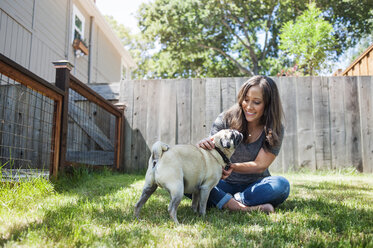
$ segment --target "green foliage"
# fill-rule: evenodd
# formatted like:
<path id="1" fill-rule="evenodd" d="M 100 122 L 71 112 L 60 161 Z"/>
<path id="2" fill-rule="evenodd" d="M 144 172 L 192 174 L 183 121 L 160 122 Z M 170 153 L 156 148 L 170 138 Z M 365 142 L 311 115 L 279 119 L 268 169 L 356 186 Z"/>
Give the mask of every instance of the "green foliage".
<path id="1" fill-rule="evenodd" d="M 146 42 L 157 44 L 158 51 L 153 53 L 150 57 L 152 61 L 144 67 L 143 75 L 153 78 L 169 78 L 243 76 L 258 74 L 275 75 L 284 67 L 290 65 L 291 61 L 279 59 L 279 35 L 282 24 L 293 21 L 307 9 L 308 0 L 283 0 L 279 1 L 269 0 L 260 1 L 232 0 L 157 0 L 142 5 L 138 13 L 139 23 Z M 326 21 L 330 22 L 334 28 L 333 39 L 338 42 L 333 47 L 338 56 L 345 49 L 354 45 L 365 34 L 370 33 L 373 27 L 373 23 L 369 21 L 373 15 L 373 2 L 369 0 L 321 0 L 316 2 L 316 6 L 320 9 Z"/>
<path id="2" fill-rule="evenodd" d="M 114 16 L 105 16 L 105 18 L 107 22 L 120 40 L 125 47 L 131 46 L 133 42 L 134 37 L 133 36 L 131 33 L 130 29 L 126 27 L 122 24 L 120 24 L 112 17 Z"/>
<path id="3" fill-rule="evenodd" d="M 273 63 L 272 57 L 277 57 L 277 35 L 281 22 L 291 19 L 291 15 L 283 14 L 288 11 L 293 12 L 290 1 L 281 1 L 281 10 L 277 1 L 266 1 L 262 2 L 254 1 L 240 1 L 188 0 L 184 1 L 176 0 L 157 0 L 147 5 L 143 5 L 139 12 L 140 24 L 147 39 L 158 41 L 161 45 L 160 51 L 154 59 L 156 63 L 156 76 L 172 78 L 183 77 L 230 76 L 242 76 L 263 73 L 269 69 Z M 265 37 L 262 45 L 259 37 L 261 32 Z"/>
<path id="4" fill-rule="evenodd" d="M 0 202 L 5 209 L 0 210 L 0 214 L 5 212 L 1 212 L 7 209 L 9 210 L 14 209 L 24 210 L 28 210 L 28 203 L 33 203 L 41 201 L 50 194 L 54 194 L 54 189 L 52 185 L 48 181 L 48 180 L 42 177 L 38 177 L 32 179 L 22 180 L 19 182 L 1 182 L 0 193 Z"/>
<path id="5" fill-rule="evenodd" d="M 80 168 L 70 175 L 66 175 L 57 182 L 52 183 L 44 179 L 39 179 L 10 186 L 0 187 L 0 247 L 7 247 L 373 247 L 373 183 L 370 175 L 358 173 L 354 170 L 349 169 L 341 171 L 293 173 L 283 175 L 291 182 L 291 192 L 288 200 L 277 208 L 275 213 L 268 215 L 257 212 L 248 213 L 223 211 L 216 209 L 209 209 L 205 217 L 197 216 L 191 209 L 191 200 L 185 198 L 178 209 L 178 217 L 182 224 L 176 227 L 167 211 L 169 196 L 165 190 L 158 189 L 144 206 L 138 221 L 134 216 L 133 208 L 140 195 L 144 181 L 144 175 L 126 175 L 114 173 L 108 171 L 94 172 Z"/>
<path id="6" fill-rule="evenodd" d="M 373 25 L 373 1 L 369 0 L 318 0 L 314 1 L 319 9 L 320 8 L 323 13 L 325 20 L 329 22 L 333 25 L 335 38 L 338 42 L 336 49 L 338 56 L 351 47 L 353 47 L 359 42 L 361 38 L 372 33 Z"/>
<path id="7" fill-rule="evenodd" d="M 373 44 L 373 32 L 371 35 L 363 38 L 360 41 L 354 49 L 350 49 L 352 50 L 352 53 L 350 57 L 348 58 L 349 64 L 353 63 L 355 59 L 357 59 L 363 52 L 367 50 L 369 46 Z"/>
<path id="8" fill-rule="evenodd" d="M 292 21 L 286 22 L 281 29 L 280 40 L 280 49 L 284 50 L 286 54 L 291 56 L 293 61 L 304 71 L 304 75 L 315 75 L 319 70 L 324 69 L 325 61 L 335 56 L 335 49 L 337 42 L 333 35 L 334 31 L 332 25 L 321 16 L 322 12 L 313 4 L 310 4 L 308 9 L 301 15 L 297 17 L 295 23 Z"/>

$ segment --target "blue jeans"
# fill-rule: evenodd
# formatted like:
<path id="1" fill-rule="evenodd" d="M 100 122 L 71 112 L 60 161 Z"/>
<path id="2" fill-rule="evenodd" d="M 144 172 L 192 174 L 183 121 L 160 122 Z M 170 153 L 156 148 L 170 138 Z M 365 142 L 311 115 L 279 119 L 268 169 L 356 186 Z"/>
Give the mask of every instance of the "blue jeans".
<path id="1" fill-rule="evenodd" d="M 283 177 L 279 176 L 270 176 L 259 180 L 251 184 L 232 184 L 227 182 L 223 180 L 220 180 L 217 186 L 212 189 L 208 200 L 208 207 L 215 206 L 220 209 L 232 198 L 234 194 L 239 193 L 241 200 L 245 205 L 250 206 L 254 206 L 266 203 L 270 203 L 275 207 L 277 206 L 286 200 L 289 194 L 290 190 L 290 185 L 287 179 Z"/>

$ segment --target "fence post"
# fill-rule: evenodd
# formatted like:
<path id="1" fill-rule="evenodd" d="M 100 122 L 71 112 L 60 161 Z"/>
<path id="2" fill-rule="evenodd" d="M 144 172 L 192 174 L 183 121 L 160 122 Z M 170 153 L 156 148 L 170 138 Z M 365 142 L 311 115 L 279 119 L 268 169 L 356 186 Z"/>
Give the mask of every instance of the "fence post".
<path id="1" fill-rule="evenodd" d="M 70 77 L 70 72 L 73 66 L 69 61 L 65 60 L 61 60 L 59 61 L 53 62 L 55 69 L 56 67 L 56 72 L 55 85 L 59 88 L 64 91 L 65 94 L 63 98 L 62 105 L 62 111 L 60 119 L 57 118 L 57 122 L 59 122 L 61 126 L 60 143 L 60 153 L 58 170 L 60 171 L 65 169 L 66 163 L 67 138 L 68 124 L 68 105 L 69 99 Z"/>
<path id="2" fill-rule="evenodd" d="M 122 150 L 124 146 L 124 115 L 126 108 L 127 107 L 125 103 L 121 102 L 114 104 L 122 113 L 121 117 L 116 117 L 116 136 L 117 138 L 115 148 L 115 152 L 114 167 L 115 165 L 117 170 L 124 170 L 124 165 L 122 165 L 122 164 L 124 157 L 123 158 L 124 151 L 122 151 Z"/>

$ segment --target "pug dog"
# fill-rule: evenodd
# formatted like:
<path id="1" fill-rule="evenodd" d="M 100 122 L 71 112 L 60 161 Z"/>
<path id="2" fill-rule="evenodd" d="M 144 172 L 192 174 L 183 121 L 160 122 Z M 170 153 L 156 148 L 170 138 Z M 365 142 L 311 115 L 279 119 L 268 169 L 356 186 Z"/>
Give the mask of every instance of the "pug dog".
<path id="1" fill-rule="evenodd" d="M 229 159 L 243 138 L 243 135 L 238 131 L 230 129 L 223 129 L 211 137 L 216 149 L 208 150 L 192 145 L 177 145 L 170 147 L 166 144 L 158 141 L 152 146 L 152 150 L 145 178 L 145 184 L 143 188 L 142 194 L 135 206 L 135 214 L 138 219 L 142 207 L 159 186 L 167 190 L 171 196 L 171 200 L 168 209 L 169 214 L 176 224 L 178 224 L 177 213 L 177 208 L 185 194 L 192 194 L 192 209 L 202 215 L 205 216 L 207 202 L 210 192 L 217 184 L 222 175 L 222 169 L 227 169 L 230 163 Z"/>

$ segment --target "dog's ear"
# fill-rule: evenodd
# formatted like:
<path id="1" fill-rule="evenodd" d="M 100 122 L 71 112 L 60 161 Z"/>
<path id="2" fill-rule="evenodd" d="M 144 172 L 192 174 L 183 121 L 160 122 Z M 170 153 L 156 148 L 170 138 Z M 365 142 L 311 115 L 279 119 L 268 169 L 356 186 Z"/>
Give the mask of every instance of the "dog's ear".
<path id="1" fill-rule="evenodd" d="M 222 139 L 220 139 L 220 143 L 223 148 L 228 148 L 229 150 L 230 146 L 230 140 Z"/>
<path id="2" fill-rule="evenodd" d="M 243 139 L 243 135 L 241 133 L 237 132 L 234 137 L 234 145 L 236 146 L 240 144 Z"/>

